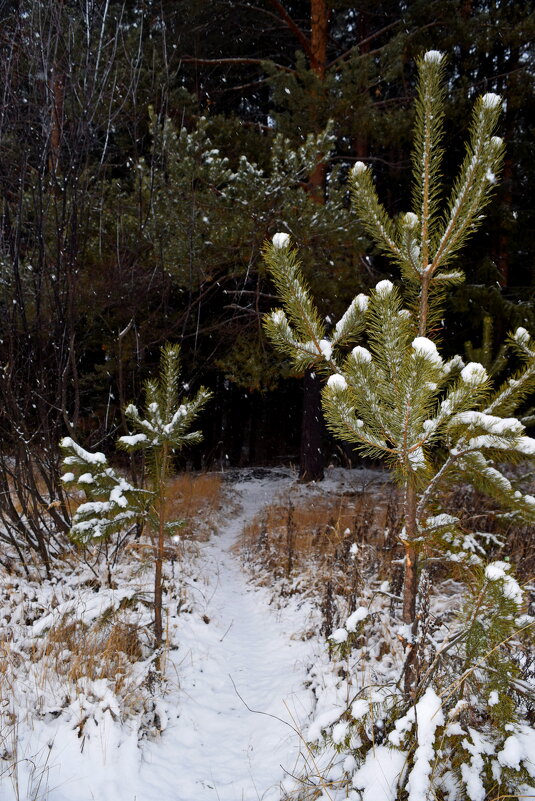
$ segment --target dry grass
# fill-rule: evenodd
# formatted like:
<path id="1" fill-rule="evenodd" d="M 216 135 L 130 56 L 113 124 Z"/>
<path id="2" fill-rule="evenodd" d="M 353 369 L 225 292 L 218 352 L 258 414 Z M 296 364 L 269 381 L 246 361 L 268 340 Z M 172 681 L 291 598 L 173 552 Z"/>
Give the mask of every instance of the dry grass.
<path id="1" fill-rule="evenodd" d="M 399 505 L 396 490 L 390 486 L 351 495 L 304 497 L 299 493 L 299 488 L 276 498 L 273 504 L 263 509 L 244 530 L 241 544 L 247 559 L 259 569 L 260 579 L 269 581 L 273 576 L 281 580 L 282 592 L 305 591 L 321 598 L 325 631 L 330 631 L 337 616 L 341 600 L 345 611 L 353 608 L 362 590 L 363 583 L 373 574 L 376 578 L 391 579 L 393 571 L 392 558 L 398 555 L 398 545 L 394 535 L 399 529 Z"/>
<path id="2" fill-rule="evenodd" d="M 25 801 L 47 798 L 48 761 L 51 751 L 46 746 L 35 752 L 26 743 L 21 751 L 20 726 L 25 728 L 35 717 L 50 721 L 63 715 L 83 747 L 89 720 L 95 728 L 106 714 L 119 723 L 128 718 L 137 718 L 151 726 L 151 697 L 147 687 L 149 675 L 146 667 L 139 664 L 144 655 L 141 639 L 143 629 L 133 623 L 133 611 L 120 609 L 106 613 L 88 624 L 72 616 L 65 616 L 41 637 L 30 639 L 25 643 L 0 640 L 0 775 L 3 781 L 11 780 L 16 798 Z"/>
<path id="3" fill-rule="evenodd" d="M 89 624 L 71 616 L 65 616 L 41 637 L 35 638 L 24 650 L 24 656 L 7 641 L 0 643 L 0 699 L 7 709 L 13 707 L 15 682 L 25 675 L 24 684 L 33 687 L 37 700 L 52 696 L 57 697 L 58 707 L 68 705 L 86 686 L 85 682 L 104 679 L 116 697 L 122 717 L 137 713 L 143 700 L 143 691 L 135 665 L 143 659 L 142 628 L 132 623 L 131 613 L 125 620 L 122 609 L 111 611 Z M 3 717 L 2 722 L 5 726 L 10 722 Z"/>
<path id="4" fill-rule="evenodd" d="M 185 520 L 186 524 L 181 533 L 185 536 L 196 537 L 208 527 L 214 522 L 215 514 L 221 507 L 221 490 L 222 484 L 221 475 L 216 473 L 202 473 L 198 474 L 185 472 L 168 479 L 167 492 L 166 520 Z M 68 488 L 66 495 L 69 514 L 72 516 L 80 504 L 85 501 L 85 495 L 79 488 Z"/>
<path id="5" fill-rule="evenodd" d="M 211 473 L 201 474 L 182 473 L 170 479 L 168 486 L 168 501 L 166 509 L 166 519 L 171 520 L 184 520 L 184 525 L 179 531 L 181 537 L 204 541 L 208 538 L 216 526 L 216 516 L 221 508 L 221 495 L 222 483 L 220 474 Z"/>
<path id="6" fill-rule="evenodd" d="M 179 539 L 169 537 L 166 542 L 164 557 L 173 562 L 183 558 L 185 543 L 205 542 L 217 527 L 217 516 L 222 504 L 222 483 L 220 474 L 202 474 L 182 473 L 168 480 L 165 520 L 169 522 L 182 521 L 183 525 L 175 529 Z M 133 536 L 115 535 L 109 540 L 91 543 L 81 550 L 86 563 L 104 561 L 109 567 L 107 584 L 111 587 L 116 585 L 112 574 L 123 552 L 135 554 L 138 569 L 149 569 L 153 563 L 155 550 L 154 532 L 145 527 L 144 536 Z M 72 514 L 77 506 L 84 501 L 83 492 L 71 489 L 69 493 Z"/>
<path id="7" fill-rule="evenodd" d="M 390 489 L 380 495 L 375 493 L 363 493 L 350 496 L 326 497 L 303 499 L 289 493 L 261 511 L 244 530 L 242 543 L 246 550 L 270 550 L 273 562 L 272 567 L 288 572 L 288 550 L 293 551 L 293 560 L 289 570 L 297 569 L 319 559 L 330 561 L 356 543 L 358 547 L 366 547 L 378 551 L 390 551 L 390 533 L 396 524 L 398 502 L 395 491 Z"/>
<path id="8" fill-rule="evenodd" d="M 123 696 L 131 670 L 131 666 L 142 658 L 142 649 L 137 626 L 114 617 L 109 620 L 100 620 L 92 625 L 88 625 L 79 620 L 66 619 L 51 629 L 47 634 L 42 643 L 35 643 L 33 650 L 35 659 L 44 659 L 56 675 L 64 677 L 75 684 L 84 677 L 93 680 L 104 679 L 113 680 L 115 692 L 119 695 Z"/>

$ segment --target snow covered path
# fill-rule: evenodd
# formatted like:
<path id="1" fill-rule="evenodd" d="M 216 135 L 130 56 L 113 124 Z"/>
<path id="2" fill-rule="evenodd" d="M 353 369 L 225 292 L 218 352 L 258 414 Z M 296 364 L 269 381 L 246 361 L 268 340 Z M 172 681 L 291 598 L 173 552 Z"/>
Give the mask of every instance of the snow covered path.
<path id="1" fill-rule="evenodd" d="M 242 567 L 237 549 L 232 549 L 247 522 L 293 479 L 286 473 L 260 478 L 233 484 L 238 508 L 229 519 L 222 518 L 219 531 L 206 543 L 199 544 L 199 557 L 184 561 L 176 581 L 185 584 L 191 608 L 169 617 L 170 640 L 174 645 L 167 657 L 168 690 L 164 698 L 155 697 L 157 715 L 165 727 L 160 737 L 138 741 L 137 719 L 121 725 L 113 694 L 107 689 L 105 680 L 93 681 L 92 690 L 72 698 L 67 714 L 35 716 L 31 711 L 24 725 L 18 728 L 15 769 L 0 774 L 0 801 L 281 801 L 280 783 L 287 772 L 295 771 L 301 740 L 292 727 L 292 719 L 306 721 L 313 699 L 304 686 L 308 666 L 323 648 L 318 638 L 303 640 L 300 635 L 311 627 L 310 608 L 295 596 L 281 611 L 270 605 L 270 590 L 252 585 Z M 63 701 L 42 687 L 47 709 Z M 77 723 L 84 718 L 83 738 Z"/>
<path id="2" fill-rule="evenodd" d="M 231 549 L 247 520 L 272 499 L 274 487 L 272 483 L 252 480 L 237 486 L 244 507 L 239 515 L 204 547 L 202 560 L 206 584 L 198 590 L 205 605 L 206 623 L 196 616 L 181 615 L 175 637 L 180 649 L 173 656 L 180 687 L 177 697 L 179 715 L 159 742 L 147 747 L 142 772 L 143 798 L 147 801 L 170 797 L 175 801 L 279 801 L 279 781 L 284 777 L 283 768 L 293 771 L 300 739 L 288 724 L 292 716 L 303 719 L 310 706 L 309 694 L 303 687 L 307 663 L 312 657 L 313 641 L 304 642 L 296 636 L 305 624 L 305 610 L 298 616 L 289 609 L 277 612 L 270 607 L 268 591 L 250 586 L 239 562 L 239 558 Z"/>

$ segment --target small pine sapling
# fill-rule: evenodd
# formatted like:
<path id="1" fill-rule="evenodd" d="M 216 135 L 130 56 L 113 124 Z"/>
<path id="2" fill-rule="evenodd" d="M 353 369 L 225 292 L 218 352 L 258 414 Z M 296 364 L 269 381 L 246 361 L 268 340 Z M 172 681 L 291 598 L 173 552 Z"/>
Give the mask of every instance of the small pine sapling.
<path id="1" fill-rule="evenodd" d="M 210 398 L 212 393 L 201 387 L 193 400 L 179 402 L 179 346 L 167 345 L 162 350 L 159 379 L 148 380 L 145 387 L 145 408 L 142 416 L 134 405 L 130 404 L 125 410 L 125 414 L 136 434 L 120 437 L 117 445 L 130 453 L 141 449 L 146 455 L 150 480 L 151 500 L 148 519 L 151 529 L 156 532 L 155 556 L 155 587 L 154 591 L 155 637 L 156 647 L 161 647 L 163 640 L 162 605 L 162 572 L 164 553 L 165 537 L 176 529 L 178 522 L 166 520 L 167 483 L 173 455 L 184 447 L 202 441 L 201 431 L 188 431 Z"/>
<path id="2" fill-rule="evenodd" d="M 170 472 L 173 455 L 184 447 L 202 441 L 201 431 L 188 431 L 212 395 L 208 390 L 201 388 L 193 399 L 179 401 L 179 346 L 168 344 L 162 348 L 159 378 L 147 380 L 145 388 L 145 407 L 142 413 L 131 403 L 124 411 L 135 433 L 118 438 L 117 447 L 128 452 L 143 451 L 146 455 L 149 479 L 149 488 L 141 489 L 132 486 L 110 466 L 102 453 L 90 454 L 69 438 L 62 439 L 61 446 L 66 453 L 64 464 L 70 470 L 62 476 L 65 483 L 74 484 L 86 493 L 89 501 L 79 506 L 73 518 L 71 533 L 76 540 L 83 542 L 105 537 L 140 520 L 146 522 L 154 536 L 154 632 L 156 649 L 160 648 L 163 642 L 162 597 L 162 573 L 166 537 L 181 525 L 181 521 L 166 520 L 167 480 Z"/>
<path id="3" fill-rule="evenodd" d="M 368 296 L 359 293 L 331 331 L 319 315 L 301 273 L 298 256 L 288 234 L 277 233 L 265 249 L 265 259 L 283 306 L 265 318 L 265 326 L 272 343 L 291 359 L 297 370 L 314 369 L 327 378 L 322 399 L 327 425 L 336 436 L 372 458 L 385 460 L 402 488 L 404 508 L 400 540 L 404 549 L 404 577 L 400 636 L 406 645 L 402 677 L 406 707 L 423 713 L 434 704 L 442 705 L 432 685 L 433 673 L 427 674 L 419 661 L 418 603 L 421 577 L 428 556 L 452 557 L 470 573 L 480 564 L 483 577 L 479 594 L 497 599 L 500 589 L 513 587 L 514 577 L 503 571 L 494 587 L 476 547 L 463 550 L 467 535 L 455 519 L 440 510 L 440 494 L 446 486 L 467 483 L 499 501 L 513 520 L 535 521 L 535 498 L 524 492 L 504 473 L 503 465 L 535 458 L 535 440 L 525 435 L 524 425 L 513 415 L 535 386 L 535 342 L 522 327 L 506 340 L 509 372 L 512 354 L 521 365 L 507 380 L 495 387 L 484 365 L 474 361 L 465 364 L 459 355 L 445 361 L 438 348 L 445 292 L 464 278 L 462 271 L 452 264 L 480 222 L 495 185 L 505 146 L 495 132 L 503 101 L 493 92 L 476 99 L 466 155 L 443 211 L 440 174 L 443 153 L 445 88 L 443 54 L 432 50 L 420 58 L 414 142 L 412 210 L 393 220 L 379 201 L 370 168 L 357 161 L 351 175 L 353 201 L 362 224 L 379 249 L 401 270 L 400 287 L 382 279 Z M 497 697 L 503 697 L 505 686 L 486 655 L 501 652 L 501 641 L 486 637 L 485 648 L 474 642 L 474 632 L 482 632 L 477 618 L 486 608 L 483 602 L 467 613 L 457 643 L 463 642 L 465 659 L 485 663 L 476 678 L 495 676 Z M 520 631 L 518 597 L 510 610 L 502 592 L 497 614 L 505 617 L 505 639 Z M 426 775 L 424 796 L 429 790 L 430 768 Z M 402 771 L 409 788 L 412 771 Z M 435 727 L 443 711 L 434 720 Z"/>

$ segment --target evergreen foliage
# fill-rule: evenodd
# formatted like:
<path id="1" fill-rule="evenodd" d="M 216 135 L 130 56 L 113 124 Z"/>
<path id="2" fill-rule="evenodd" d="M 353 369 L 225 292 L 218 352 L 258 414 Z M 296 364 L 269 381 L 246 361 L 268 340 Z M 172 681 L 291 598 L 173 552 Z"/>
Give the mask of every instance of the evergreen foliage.
<path id="1" fill-rule="evenodd" d="M 433 730 L 449 737 L 451 727 L 444 729 L 443 712 L 452 712 L 470 683 L 466 697 L 474 731 L 470 753 L 479 755 L 471 764 L 486 792 L 495 782 L 500 792 L 518 790 L 526 776 L 518 762 L 510 777 L 484 766 L 478 746 L 489 735 L 488 755 L 503 748 L 508 731 L 514 730 L 522 701 L 500 704 L 501 724 L 493 731 L 497 709 L 489 713 L 482 699 L 511 694 L 516 671 L 504 654 L 508 642 L 521 635 L 523 594 L 505 563 L 486 564 L 485 540 L 460 529 L 455 518 L 444 514 L 439 500 L 446 486 L 466 482 L 499 502 L 513 520 L 535 521 L 535 501 L 506 471 L 506 465 L 535 458 L 535 440 L 526 435 L 524 425 L 514 415 L 535 386 L 535 344 L 526 329 L 519 328 L 506 342 L 509 377 L 497 387 L 480 362 L 465 363 L 459 355 L 445 361 L 438 351 L 445 290 L 463 280 L 463 273 L 454 262 L 474 229 L 480 225 L 503 159 L 503 141 L 495 134 L 502 99 L 491 92 L 475 100 L 467 152 L 448 199 L 442 204 L 440 171 L 443 153 L 444 56 L 431 50 L 418 61 L 412 210 L 392 220 L 379 200 L 370 169 L 358 161 L 352 171 L 352 191 L 358 217 L 378 247 L 401 269 L 401 285 L 383 279 L 368 296 L 358 295 L 331 332 L 326 329 L 301 274 L 297 252 L 286 234 L 277 234 L 264 253 L 282 305 L 264 321 L 269 338 L 299 367 L 315 368 L 328 378 L 323 391 L 323 408 L 329 429 L 365 454 L 388 462 L 403 490 L 404 517 L 399 539 L 406 553 L 401 636 L 406 648 L 402 680 L 406 699 L 401 712 L 397 700 L 390 709 L 391 743 L 404 750 L 409 763 L 400 780 L 412 799 L 421 755 L 413 734 L 400 738 L 398 733 L 412 729 L 405 720 L 420 719 L 422 743 L 425 710 L 436 701 L 437 710 Z M 469 589 L 464 616 L 452 639 L 465 668 L 452 683 L 451 644 L 424 670 L 425 634 L 419 630 L 421 577 L 430 556 L 448 559 L 464 570 Z M 431 748 L 436 767 L 428 769 L 437 788 L 454 776 L 458 736 L 440 759 Z M 466 764 L 460 770 L 459 786 L 472 798 Z M 375 758 L 369 740 L 357 752 L 361 761 Z M 341 345 L 358 342 L 349 353 Z"/>
<path id="2" fill-rule="evenodd" d="M 488 94 L 476 101 L 467 154 L 443 216 L 436 202 L 439 195 L 441 116 L 443 56 L 431 50 L 419 63 L 420 78 L 415 135 L 414 174 L 419 176 L 413 193 L 413 210 L 392 221 L 378 199 L 369 168 L 358 162 L 353 169 L 352 182 L 356 211 L 377 244 L 401 266 L 403 294 L 412 302 L 404 309 L 402 293 L 388 279 L 379 282 L 369 297 L 358 295 L 329 338 L 300 272 L 297 254 L 286 235 L 277 234 L 272 245 L 266 248 L 266 259 L 283 306 L 266 318 L 266 329 L 273 342 L 293 360 L 296 367 L 313 366 L 330 375 L 324 394 L 326 417 L 333 432 L 376 458 L 386 458 L 408 484 L 430 481 L 435 489 L 434 475 L 443 479 L 455 468 L 469 471 L 466 464 L 480 451 L 504 458 L 533 456 L 533 441 L 524 435 L 524 427 L 516 420 L 501 418 L 514 412 L 535 385 L 535 364 L 531 337 L 521 328 L 509 340 L 526 362 L 512 378 L 493 391 L 486 369 L 476 361 L 465 365 L 459 356 L 445 362 L 438 352 L 433 322 L 443 311 L 439 301 L 441 288 L 463 280 L 462 271 L 446 269 L 482 218 L 482 211 L 490 197 L 503 153 L 503 141 L 494 134 L 501 103 L 499 96 Z M 344 360 L 337 349 L 345 341 L 356 341 L 365 328 L 369 347 L 356 346 Z M 448 444 L 449 455 L 442 465 L 436 463 L 437 442 Z M 527 512 L 512 490 L 508 496 L 513 504 Z M 489 474 L 488 489 L 496 486 Z"/>
<path id="3" fill-rule="evenodd" d="M 27 0 L 2 6 L 1 68 L 5 99 L 0 134 L 4 156 L 0 185 L 3 224 L 0 240 L 4 324 L 0 338 L 2 363 L 9 365 L 0 383 L 2 435 L 9 447 L 18 447 L 17 430 L 46 432 L 46 449 L 55 448 L 62 429 L 74 437 L 97 415 L 102 438 L 122 419 L 120 409 L 140 393 L 140 368 L 154 344 L 184 336 L 194 344 L 189 368 L 211 370 L 205 381 L 235 384 L 214 412 L 213 445 L 229 435 L 222 419 L 250 413 L 259 400 L 246 401 L 237 387 L 273 390 L 281 371 L 268 363 L 257 316 L 268 306 L 263 276 L 258 270 L 260 242 L 284 219 L 295 240 L 305 245 L 304 271 L 319 302 L 339 315 L 352 295 L 348 289 L 357 272 L 362 286 L 389 267 L 376 251 L 363 259 L 359 226 L 331 225 L 328 205 L 339 193 L 333 174 L 346 171 L 356 158 L 373 166 L 380 195 L 387 210 L 398 210 L 410 176 L 407 148 L 412 118 L 407 104 L 416 78 L 411 55 L 429 45 L 451 52 L 448 88 L 441 112 L 448 114 L 448 148 L 442 168 L 445 186 L 450 186 L 472 97 L 469 88 L 485 86 L 506 98 L 504 129 L 508 143 L 504 180 L 489 210 L 491 223 L 478 233 L 464 266 L 468 280 L 448 296 L 447 352 L 460 351 L 467 337 L 476 340 L 485 313 L 494 317 L 497 345 L 507 328 L 532 327 L 533 239 L 533 42 L 535 16 L 529 4 L 507 0 L 499 5 L 461 0 L 402 3 L 320 3 L 327 26 L 327 45 L 321 70 L 310 56 L 315 25 L 308 3 L 243 2 L 238 15 L 233 0 L 150 4 L 117 2 L 57 4 L 56 0 Z M 315 188 L 327 198 L 326 210 L 309 201 L 310 172 L 282 170 L 286 188 L 272 180 L 271 149 L 278 134 L 281 152 L 298 150 L 311 132 L 317 137 L 332 118 L 331 153 L 320 147 L 328 185 Z M 225 180 L 209 171 L 209 157 L 229 160 L 228 169 L 240 173 L 240 155 L 259 168 L 227 194 Z M 32 475 L 19 482 L 18 503 L 24 500 L 24 483 L 41 483 L 52 465 L 53 499 L 61 502 L 57 466 L 50 457 L 40 471 L 32 444 Z M 203 125 L 208 132 L 207 142 L 158 145 L 168 115 L 178 137 L 195 134 Z M 300 393 L 285 386 L 279 395 L 266 395 L 265 407 L 276 404 L 288 393 L 296 407 Z M 258 454 L 267 428 L 256 419 L 250 449 Z M 27 537 L 30 544 L 49 523 L 42 510 Z M 23 530 L 15 514 L 0 511 L 10 531 Z M 65 526 L 57 511 L 50 529 Z M 0 468 L 6 482 L 10 479 L 8 462 Z"/>
<path id="4" fill-rule="evenodd" d="M 197 289 L 215 277 L 220 279 L 228 272 L 242 271 L 245 265 L 254 263 L 269 227 L 284 220 L 296 236 L 321 238 L 345 231 L 348 219 L 342 201 L 344 191 L 339 185 L 337 172 L 330 180 L 330 202 L 321 209 L 310 200 L 302 188 L 318 161 L 328 154 L 333 144 L 333 136 L 329 127 L 316 135 L 311 134 L 294 146 L 281 134 L 270 137 L 263 147 L 264 164 L 257 163 L 243 154 L 233 162 L 215 142 L 216 122 L 202 116 L 190 130 L 183 126 L 179 131 L 168 117 L 161 122 L 153 114 L 151 120 L 152 143 L 150 164 L 142 160 L 135 167 L 139 180 L 139 188 L 148 211 L 143 230 L 145 238 L 160 256 L 162 269 L 171 273 L 180 287 Z"/>
<path id="5" fill-rule="evenodd" d="M 179 346 L 167 344 L 162 350 L 159 377 L 145 382 L 145 407 L 142 413 L 131 403 L 124 411 L 135 433 L 120 437 L 117 442 L 118 447 L 128 452 L 143 451 L 146 455 L 149 478 L 149 489 L 136 488 L 109 466 L 105 456 L 99 452 L 92 454 L 82 448 L 70 438 L 64 438 L 60 444 L 66 455 L 63 464 L 71 469 L 61 477 L 64 483 L 74 483 L 87 494 L 88 501 L 80 505 L 74 515 L 71 535 L 81 542 L 109 536 L 140 521 L 147 523 L 154 538 L 155 580 L 155 641 L 158 649 L 163 643 L 162 604 L 162 570 L 164 555 L 165 538 L 182 525 L 181 521 L 168 521 L 166 513 L 167 488 L 166 484 L 174 454 L 186 446 L 200 442 L 202 438 L 201 432 L 188 430 L 211 397 L 211 393 L 202 387 L 193 399 L 179 401 Z"/>
<path id="6" fill-rule="evenodd" d="M 64 437 L 60 444 L 64 453 L 63 466 L 69 468 L 62 476 L 62 480 L 65 485 L 84 492 L 87 501 L 79 505 L 74 513 L 70 532 L 73 539 L 82 544 L 86 544 L 94 539 L 104 539 L 133 526 L 143 515 L 150 496 L 149 492 L 134 487 L 109 464 L 104 453 L 100 452 L 90 453 L 69 437 Z"/>
<path id="7" fill-rule="evenodd" d="M 191 426 L 211 397 L 211 393 L 202 387 L 193 399 L 180 401 L 180 387 L 179 346 L 168 344 L 161 349 L 160 374 L 158 379 L 149 379 L 145 386 L 145 403 L 142 415 L 134 404 L 129 404 L 125 410 L 125 415 L 136 433 L 120 437 L 117 443 L 120 448 L 129 452 L 144 451 L 148 458 L 149 473 L 154 483 L 153 491 L 160 486 L 169 466 L 160 463 L 160 453 L 165 449 L 169 456 L 186 446 L 198 443 L 203 439 L 200 431 L 189 431 Z"/>

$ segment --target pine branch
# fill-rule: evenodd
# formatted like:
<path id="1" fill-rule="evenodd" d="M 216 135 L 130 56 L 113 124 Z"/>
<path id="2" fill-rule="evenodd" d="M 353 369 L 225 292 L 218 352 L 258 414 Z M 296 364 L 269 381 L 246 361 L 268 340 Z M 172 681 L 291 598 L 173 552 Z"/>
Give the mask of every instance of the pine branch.
<path id="1" fill-rule="evenodd" d="M 388 447 L 387 443 L 372 431 L 366 428 L 363 421 L 355 416 L 355 408 L 350 399 L 347 388 L 347 383 L 341 375 L 335 373 L 328 381 L 323 390 L 324 410 L 328 428 L 336 434 L 343 440 L 355 443 L 359 449 L 374 458 L 380 458 L 386 455 L 394 456 L 395 451 Z"/>
<path id="2" fill-rule="evenodd" d="M 373 182 L 371 170 L 361 161 L 355 163 L 351 171 L 351 186 L 354 203 L 362 224 L 381 250 L 392 257 L 399 264 L 405 263 L 407 259 L 395 240 L 395 226 L 383 206 L 379 201 Z"/>
<path id="3" fill-rule="evenodd" d="M 290 337 L 302 344 L 310 342 L 315 350 L 316 355 L 321 358 L 322 354 L 321 342 L 325 340 L 325 328 L 311 299 L 309 290 L 302 275 L 296 251 L 290 247 L 288 234 L 276 234 L 273 239 L 273 243 L 265 247 L 264 252 L 265 262 L 271 275 L 278 294 L 284 305 L 285 317 L 278 315 L 271 323 L 276 325 L 280 324 L 284 326 L 287 314 L 290 319 L 290 323 L 296 330 L 296 336 L 291 331 L 290 324 L 286 331 L 288 342 L 292 341 Z M 268 331 L 273 330 L 272 326 L 268 326 Z"/>
<path id="4" fill-rule="evenodd" d="M 203 58 L 188 56 L 182 56 L 180 60 L 184 64 L 191 63 L 197 65 L 236 65 L 249 64 L 253 65 L 264 66 L 268 63 L 266 59 L 240 57 L 230 58 L 232 57 L 222 58 Z M 297 70 L 269 61 L 269 65 L 283 72 L 295 75 Z"/>
<path id="5" fill-rule="evenodd" d="M 369 297 L 361 293 L 355 297 L 341 319 L 337 322 L 333 333 L 331 339 L 333 346 L 341 347 L 355 341 L 362 332 L 366 324 L 366 312 L 368 308 Z"/>
<path id="6" fill-rule="evenodd" d="M 441 144 L 444 134 L 443 122 L 444 116 L 443 111 L 446 93 L 443 77 L 445 60 L 439 51 L 428 51 L 418 63 L 419 73 L 413 158 L 413 206 L 415 214 L 420 216 L 420 272 L 426 268 L 429 260 L 431 244 L 436 226 L 440 188 L 439 174 L 443 153 Z"/>
<path id="7" fill-rule="evenodd" d="M 279 0 L 268 0 L 275 9 L 279 16 L 296 37 L 304 52 L 310 62 L 313 60 L 313 56 L 311 46 L 311 41 L 302 31 L 287 11 Z"/>
<path id="8" fill-rule="evenodd" d="M 503 158 L 504 148 L 503 141 L 498 137 L 493 135 L 501 110 L 501 98 L 493 94 L 488 94 L 478 99 L 475 106 L 470 139 L 460 174 L 454 185 L 443 230 L 432 258 L 431 274 L 448 263 L 465 243 L 469 235 L 480 225 L 483 218 L 481 212 L 488 203 L 496 183 L 496 175 L 499 171 Z"/>
<path id="9" fill-rule="evenodd" d="M 115 533 L 129 527 L 145 515 L 152 496 L 150 492 L 135 487 L 108 465 L 106 457 L 101 452 L 93 453 L 85 450 L 70 438 L 66 436 L 59 445 L 65 454 L 63 464 L 68 470 L 62 476 L 63 483 L 67 486 L 75 486 L 86 494 L 87 501 L 78 506 L 73 516 L 70 534 L 77 542 L 85 543 L 94 539 L 104 539 Z"/>

